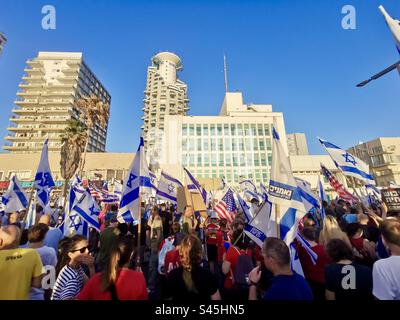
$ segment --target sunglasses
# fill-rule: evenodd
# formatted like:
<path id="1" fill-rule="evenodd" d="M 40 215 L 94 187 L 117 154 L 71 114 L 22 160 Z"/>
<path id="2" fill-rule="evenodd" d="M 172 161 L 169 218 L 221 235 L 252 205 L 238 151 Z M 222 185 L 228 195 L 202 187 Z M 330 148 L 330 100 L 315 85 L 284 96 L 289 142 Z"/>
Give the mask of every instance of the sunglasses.
<path id="1" fill-rule="evenodd" d="M 72 252 L 76 252 L 78 251 L 82 254 L 86 252 L 87 249 L 89 252 L 89 247 L 87 246 L 85 247 L 83 247 L 79 249 L 69 251 Z"/>

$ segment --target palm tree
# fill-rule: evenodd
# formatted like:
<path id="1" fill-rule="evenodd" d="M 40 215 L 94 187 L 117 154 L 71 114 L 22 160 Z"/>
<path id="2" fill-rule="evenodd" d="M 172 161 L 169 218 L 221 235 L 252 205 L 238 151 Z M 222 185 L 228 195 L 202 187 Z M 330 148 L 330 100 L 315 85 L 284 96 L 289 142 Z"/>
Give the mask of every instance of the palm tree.
<path id="1" fill-rule="evenodd" d="M 105 129 L 107 125 L 109 119 L 110 113 L 110 107 L 108 103 L 104 103 L 100 98 L 94 95 L 89 95 L 91 96 L 83 97 L 76 102 L 76 106 L 81 112 L 81 120 L 87 124 L 86 135 L 86 141 L 83 158 L 80 169 L 80 174 L 83 171 L 85 163 L 88 146 L 90 133 L 93 129 L 96 124 Z"/>
<path id="2" fill-rule="evenodd" d="M 68 183 L 78 169 L 81 158 L 81 156 L 85 146 L 87 137 L 85 133 L 87 129 L 86 127 L 80 120 L 72 119 L 67 122 L 67 126 L 61 136 L 62 145 L 61 149 L 60 172 L 65 181 L 63 195 L 64 199 L 67 192 Z"/>

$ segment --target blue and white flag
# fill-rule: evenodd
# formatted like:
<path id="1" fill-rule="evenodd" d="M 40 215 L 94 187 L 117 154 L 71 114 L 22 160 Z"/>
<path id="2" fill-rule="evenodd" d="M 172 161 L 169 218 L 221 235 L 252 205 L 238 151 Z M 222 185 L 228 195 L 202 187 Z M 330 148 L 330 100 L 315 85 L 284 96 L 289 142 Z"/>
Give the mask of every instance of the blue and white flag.
<path id="1" fill-rule="evenodd" d="M 239 194 L 237 194 L 237 198 L 243 212 L 245 219 L 245 223 L 249 223 L 253 218 L 253 216 L 251 212 L 250 208 L 245 201 L 241 198 Z"/>
<path id="2" fill-rule="evenodd" d="M 319 212 L 320 211 L 321 220 L 324 221 L 326 216 L 325 207 L 324 209 L 323 201 L 325 201 L 325 194 L 323 184 L 321 180 L 321 177 L 319 177 L 318 184 L 320 200 L 321 200 L 320 208 Z"/>
<path id="3" fill-rule="evenodd" d="M 151 188 L 151 194 L 152 196 L 156 196 L 157 191 L 158 187 L 157 176 L 150 170 L 149 169 L 149 173 Z"/>
<path id="4" fill-rule="evenodd" d="M 367 184 L 371 184 L 376 185 L 373 176 L 369 172 L 369 166 L 361 160 L 348 152 L 331 143 L 319 138 L 318 138 L 320 142 L 328 153 L 339 170 L 340 169 L 344 175 L 353 177 L 363 181 Z"/>
<path id="5" fill-rule="evenodd" d="M 264 240 L 268 237 L 277 237 L 277 227 L 275 222 L 271 218 L 273 205 L 269 202 L 264 202 L 261 207 L 256 216 L 248 223 L 245 226 L 244 232 L 248 236 L 258 245 L 262 247 Z"/>
<path id="6" fill-rule="evenodd" d="M 301 198 L 302 198 L 304 206 L 307 212 L 308 212 L 313 208 L 319 208 L 320 206 L 320 202 L 318 196 L 313 192 L 311 188 L 311 184 L 309 182 L 299 178 L 295 177 Z"/>
<path id="7" fill-rule="evenodd" d="M 382 201 L 381 193 L 379 189 L 374 185 L 370 184 L 366 185 L 365 186 L 368 196 L 372 194 L 373 198 L 374 198 L 379 201 Z"/>
<path id="8" fill-rule="evenodd" d="M 82 182 L 76 174 L 71 182 L 71 185 L 66 201 L 65 211 L 63 215 L 63 223 L 59 227 L 62 232 L 64 236 L 69 237 L 78 234 L 88 237 L 89 233 L 89 226 L 87 222 L 76 212 L 72 212 L 72 208 L 76 205 L 85 192 L 85 188 L 83 187 Z"/>
<path id="9" fill-rule="evenodd" d="M 318 255 L 313 251 L 310 243 L 298 232 L 296 240 L 297 239 L 298 241 L 306 251 L 310 257 L 311 260 L 314 265 L 317 263 Z"/>
<path id="10" fill-rule="evenodd" d="M 117 217 L 118 221 L 122 223 L 127 223 L 137 221 L 140 223 L 141 217 L 140 218 L 141 204 L 138 200 L 143 196 L 151 196 L 151 183 L 149 171 L 144 151 L 144 142 L 143 137 L 141 137 L 139 146 L 136 155 L 132 162 L 127 175 L 124 180 L 120 206 Z"/>
<path id="11" fill-rule="evenodd" d="M 24 229 L 28 229 L 34 225 L 36 221 L 36 203 L 33 201 L 32 201 L 29 207 L 26 218 L 25 222 Z"/>
<path id="12" fill-rule="evenodd" d="M 43 146 L 40 161 L 35 177 L 34 185 L 36 189 L 36 198 L 40 206 L 44 209 L 46 214 L 50 212 L 46 212 L 49 208 L 50 198 L 50 194 L 51 190 L 55 185 L 54 181 L 52 177 L 48 159 L 48 139 L 46 139 Z"/>
<path id="13" fill-rule="evenodd" d="M 75 203 L 72 207 L 70 212 L 70 216 L 75 214 L 75 213 L 79 214 L 81 218 L 87 222 L 90 226 L 100 232 L 100 226 L 98 218 L 101 210 L 97 203 L 91 195 L 89 189 L 86 189 L 84 192 Z"/>
<path id="14" fill-rule="evenodd" d="M 5 213 L 9 213 L 27 209 L 29 201 L 29 198 L 23 190 L 18 179 L 16 175 L 14 174 L 11 179 L 7 191 L 3 194 L 2 198 L 2 202 L 5 206 L 4 211 Z"/>
<path id="15" fill-rule="evenodd" d="M 244 197 L 249 201 L 251 201 L 255 198 L 258 202 L 259 200 L 259 198 L 257 190 L 255 184 L 250 180 L 245 180 L 240 182 L 239 183 L 240 187 L 243 192 Z"/>
<path id="16" fill-rule="evenodd" d="M 303 277 L 304 277 L 304 274 L 302 266 L 298 255 L 296 247 L 294 242 L 291 242 L 290 245 L 288 245 L 290 253 L 291 261 L 291 268 L 294 272 Z"/>
<path id="17" fill-rule="evenodd" d="M 296 181 L 293 175 L 289 159 L 285 153 L 280 140 L 279 136 L 274 127 L 273 128 L 273 142 L 271 174 L 269 189 L 269 200 L 273 203 L 282 206 L 299 210 L 306 213 L 306 210 Z"/>
<path id="18" fill-rule="evenodd" d="M 158 186 L 157 192 L 156 194 L 158 199 L 161 199 L 169 201 L 174 204 L 177 203 L 177 193 L 178 187 L 183 187 L 182 183 L 177 179 L 171 176 L 164 172 L 162 172 Z"/>
<path id="19" fill-rule="evenodd" d="M 262 183 L 260 183 L 260 188 L 261 192 L 260 196 L 261 196 L 263 202 L 267 202 L 268 200 L 268 190 L 266 186 Z"/>
<path id="20" fill-rule="evenodd" d="M 194 190 L 195 190 L 199 191 L 202 197 L 205 204 L 207 205 L 208 195 L 207 197 L 207 192 L 200 184 L 190 172 L 187 168 L 184 167 L 184 171 L 185 171 L 189 180 L 188 187 L 189 191 Z"/>

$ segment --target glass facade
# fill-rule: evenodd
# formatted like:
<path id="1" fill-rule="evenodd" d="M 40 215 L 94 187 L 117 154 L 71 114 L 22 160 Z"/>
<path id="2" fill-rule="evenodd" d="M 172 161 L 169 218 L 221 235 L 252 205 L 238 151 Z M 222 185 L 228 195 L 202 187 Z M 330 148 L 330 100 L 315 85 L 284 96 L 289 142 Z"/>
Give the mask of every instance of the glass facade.
<path id="1" fill-rule="evenodd" d="M 182 124 L 182 164 L 194 173 L 201 178 L 220 178 L 224 176 L 228 183 L 237 182 L 242 179 L 252 179 L 256 182 L 263 182 L 267 183 L 269 178 L 269 168 L 272 158 L 271 124 L 265 123 L 215 123 L 203 124 Z"/>

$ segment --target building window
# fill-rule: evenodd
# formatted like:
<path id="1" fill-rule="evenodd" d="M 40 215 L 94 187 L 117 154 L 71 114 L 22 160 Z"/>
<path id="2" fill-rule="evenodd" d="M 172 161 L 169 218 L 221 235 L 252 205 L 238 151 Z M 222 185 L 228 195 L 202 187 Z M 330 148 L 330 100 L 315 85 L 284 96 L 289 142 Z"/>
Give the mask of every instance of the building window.
<path id="1" fill-rule="evenodd" d="M 240 137 L 244 136 L 243 135 L 243 129 L 242 124 L 238 124 L 237 127 L 237 135 Z"/>
<path id="2" fill-rule="evenodd" d="M 194 136 L 195 131 L 194 126 L 192 123 L 190 126 L 189 124 L 189 134 L 190 136 Z"/>
<path id="3" fill-rule="evenodd" d="M 204 124 L 203 127 L 203 136 L 208 136 L 208 124 Z"/>
<path id="4" fill-rule="evenodd" d="M 217 125 L 217 130 L 218 136 L 222 136 L 222 125 L 220 124 Z"/>
<path id="5" fill-rule="evenodd" d="M 196 128 L 196 134 L 197 136 L 201 136 L 202 135 L 201 130 L 201 125 L 198 124 Z"/>
<path id="6" fill-rule="evenodd" d="M 215 136 L 216 134 L 216 128 L 215 124 L 211 124 L 210 127 L 210 134 L 211 136 Z"/>
<path id="7" fill-rule="evenodd" d="M 230 135 L 229 124 L 225 124 L 224 127 L 224 134 L 225 136 L 229 136 Z"/>
<path id="8" fill-rule="evenodd" d="M 258 135 L 261 136 L 263 136 L 263 128 L 262 124 L 257 124 Z"/>
<path id="9" fill-rule="evenodd" d="M 264 132 L 265 136 L 269 136 L 270 134 L 270 125 L 268 124 L 264 124 Z"/>

